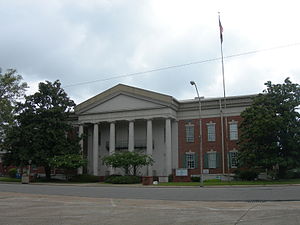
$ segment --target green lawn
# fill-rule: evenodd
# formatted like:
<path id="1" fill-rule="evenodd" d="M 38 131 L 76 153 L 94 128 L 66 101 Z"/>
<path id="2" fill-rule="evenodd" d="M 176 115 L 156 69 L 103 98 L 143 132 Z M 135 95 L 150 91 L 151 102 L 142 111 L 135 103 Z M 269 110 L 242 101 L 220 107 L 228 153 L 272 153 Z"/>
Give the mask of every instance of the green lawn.
<path id="1" fill-rule="evenodd" d="M 6 177 L 0 177 L 0 181 L 5 182 L 21 182 L 21 179 Z"/>
<path id="2" fill-rule="evenodd" d="M 265 181 L 228 181 L 212 180 L 208 180 L 204 181 L 204 186 L 220 186 L 225 185 L 223 186 L 238 185 L 266 185 L 287 184 L 300 184 L 300 179 L 284 179 L 286 180 Z M 160 183 L 154 186 L 198 186 L 201 184 L 198 182 L 170 182 L 168 183 Z M 75 182 L 70 182 L 63 180 L 52 180 L 46 182 L 55 183 L 91 183 L 96 181 L 84 180 L 83 178 L 83 180 Z M 0 182 L 21 182 L 21 179 L 6 177 L 0 177 Z M 42 179 L 37 182 L 43 182 L 43 179 Z M 103 183 L 101 182 L 101 184 L 105 184 Z"/>
<path id="3" fill-rule="evenodd" d="M 267 185 L 286 184 L 300 184 L 300 179 L 288 179 L 284 180 L 266 181 L 228 181 L 210 180 L 204 181 L 204 186 L 210 186 L 235 185 Z M 171 182 L 167 183 L 159 183 L 158 186 L 198 186 L 201 184 L 198 182 Z"/>

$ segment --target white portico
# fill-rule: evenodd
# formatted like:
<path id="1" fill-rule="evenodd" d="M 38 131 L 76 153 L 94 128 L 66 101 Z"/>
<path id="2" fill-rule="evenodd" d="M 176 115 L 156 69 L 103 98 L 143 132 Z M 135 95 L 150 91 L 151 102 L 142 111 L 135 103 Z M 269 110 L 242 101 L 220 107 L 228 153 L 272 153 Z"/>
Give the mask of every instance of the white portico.
<path id="1" fill-rule="evenodd" d="M 107 167 L 102 164 L 102 158 L 107 155 L 110 155 L 118 151 L 139 151 L 152 156 L 155 162 L 153 165 L 142 169 L 142 175 L 153 176 L 159 176 L 162 180 L 172 173 L 172 169 L 178 168 L 178 125 L 176 120 L 178 107 L 178 102 L 170 96 L 165 95 L 120 84 L 76 106 L 75 113 L 78 118 L 79 134 L 84 134 L 85 137 L 81 143 L 82 148 L 88 159 L 88 163 L 87 172 L 94 175 L 103 176 L 114 173 L 120 172 Z"/>

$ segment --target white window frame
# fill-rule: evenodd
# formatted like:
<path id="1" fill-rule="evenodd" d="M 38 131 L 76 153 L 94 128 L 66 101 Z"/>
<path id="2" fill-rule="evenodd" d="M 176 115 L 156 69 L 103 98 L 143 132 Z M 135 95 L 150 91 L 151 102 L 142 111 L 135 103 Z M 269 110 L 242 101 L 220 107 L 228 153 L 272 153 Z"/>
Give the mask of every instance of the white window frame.
<path id="1" fill-rule="evenodd" d="M 185 160 L 187 169 L 195 169 L 196 167 L 196 158 L 195 160 L 196 154 L 193 152 L 186 152 L 185 155 Z"/>
<path id="2" fill-rule="evenodd" d="M 185 138 L 186 142 L 191 143 L 193 143 L 195 140 L 195 130 L 194 126 L 195 128 L 194 124 L 193 124 L 189 122 L 189 123 L 185 125 Z"/>
<path id="3" fill-rule="evenodd" d="M 238 152 L 237 150 L 231 150 L 233 151 L 229 151 L 230 163 L 230 168 L 237 168 L 238 164 L 238 160 L 237 156 Z"/>
<path id="4" fill-rule="evenodd" d="M 207 152 L 208 164 L 208 168 L 211 169 L 217 168 L 217 152 L 213 151 L 215 152 Z"/>
<path id="5" fill-rule="evenodd" d="M 216 141 L 216 128 L 215 126 L 216 124 L 212 122 L 208 123 L 207 124 L 207 134 L 208 140 L 209 142 L 213 142 Z"/>
<path id="6" fill-rule="evenodd" d="M 238 140 L 238 123 L 237 121 L 233 121 L 229 123 L 229 136 L 230 140 Z"/>

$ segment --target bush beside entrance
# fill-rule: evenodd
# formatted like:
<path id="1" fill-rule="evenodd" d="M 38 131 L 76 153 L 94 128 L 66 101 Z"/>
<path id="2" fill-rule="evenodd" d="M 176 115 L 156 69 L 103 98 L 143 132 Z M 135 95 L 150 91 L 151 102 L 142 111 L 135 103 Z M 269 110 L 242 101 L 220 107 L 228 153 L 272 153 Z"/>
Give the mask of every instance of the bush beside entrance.
<path id="1" fill-rule="evenodd" d="M 116 175 L 112 175 L 107 177 L 106 178 L 104 182 L 106 183 L 117 184 L 134 184 L 141 183 L 141 178 L 138 176 L 126 176 Z"/>
<path id="2" fill-rule="evenodd" d="M 9 168 L 8 174 L 10 178 L 16 178 L 17 170 L 16 168 L 11 168 L 10 170 Z"/>

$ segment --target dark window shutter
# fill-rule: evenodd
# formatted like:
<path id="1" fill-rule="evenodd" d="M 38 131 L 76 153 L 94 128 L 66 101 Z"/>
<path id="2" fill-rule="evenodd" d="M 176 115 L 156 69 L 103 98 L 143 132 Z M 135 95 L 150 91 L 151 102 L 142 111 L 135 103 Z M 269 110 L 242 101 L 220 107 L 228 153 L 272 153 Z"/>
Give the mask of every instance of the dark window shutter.
<path id="1" fill-rule="evenodd" d="M 216 168 L 220 168 L 221 164 L 221 154 L 220 153 L 216 153 Z"/>
<path id="2" fill-rule="evenodd" d="M 231 155 L 229 151 L 227 154 L 228 164 L 228 166 L 230 169 L 232 164 L 231 163 L 232 159 L 231 161 Z"/>
<path id="3" fill-rule="evenodd" d="M 208 155 L 206 152 L 204 155 L 204 168 L 208 168 Z"/>
<path id="4" fill-rule="evenodd" d="M 199 164 L 198 155 L 196 152 L 194 158 L 195 156 L 195 168 L 198 168 L 198 162 Z"/>

